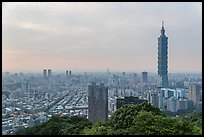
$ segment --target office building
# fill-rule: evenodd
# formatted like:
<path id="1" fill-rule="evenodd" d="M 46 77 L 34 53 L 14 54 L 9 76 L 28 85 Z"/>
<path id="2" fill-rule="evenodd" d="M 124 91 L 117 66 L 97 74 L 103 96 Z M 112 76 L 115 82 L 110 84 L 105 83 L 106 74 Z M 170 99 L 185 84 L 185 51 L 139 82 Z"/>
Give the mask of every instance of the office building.
<path id="1" fill-rule="evenodd" d="M 68 77 L 68 69 L 66 72 L 66 77 Z"/>
<path id="2" fill-rule="evenodd" d="M 159 97 L 157 92 L 151 92 L 150 95 L 150 101 L 151 105 L 155 106 L 153 107 L 158 107 L 159 105 Z"/>
<path id="3" fill-rule="evenodd" d="M 181 98 L 187 98 L 187 91 L 189 90 L 185 89 L 177 88 L 177 90 L 176 88 L 177 92 L 178 96 L 177 94 L 178 99 Z"/>
<path id="4" fill-rule="evenodd" d="M 170 97 L 167 101 L 167 110 L 172 112 L 176 112 L 177 110 L 177 101 L 176 97 L 172 97 L 174 96 Z"/>
<path id="5" fill-rule="evenodd" d="M 157 87 L 162 88 L 167 88 L 168 86 L 168 38 L 165 34 L 165 31 L 163 22 L 162 21 L 162 26 L 160 38 L 159 36 L 158 41 L 158 80 Z"/>
<path id="6" fill-rule="evenodd" d="M 199 109 L 200 95 L 200 86 L 195 84 L 191 84 L 189 87 L 188 97 L 189 101 L 192 101 L 193 105 L 193 106 L 197 111 Z"/>
<path id="7" fill-rule="evenodd" d="M 148 100 L 140 99 L 138 97 L 128 96 L 130 97 L 118 98 L 116 100 L 116 109 L 120 108 L 121 107 L 126 104 L 140 104 L 144 102 L 148 102 L 146 101 Z"/>
<path id="8" fill-rule="evenodd" d="M 43 72 L 43 78 L 46 79 L 47 77 L 47 69 L 44 69 Z"/>
<path id="9" fill-rule="evenodd" d="M 147 84 L 148 80 L 148 73 L 146 72 L 142 72 L 142 82 L 143 84 Z"/>
<path id="10" fill-rule="evenodd" d="M 133 79 L 136 84 L 138 79 L 137 73 L 133 73 Z"/>
<path id="11" fill-rule="evenodd" d="M 111 115 L 112 113 L 113 112 L 116 110 L 116 100 L 114 98 L 110 98 L 108 101 L 108 111 Z"/>
<path id="12" fill-rule="evenodd" d="M 160 90 L 158 92 L 158 107 L 161 109 L 165 108 L 164 107 L 164 91 Z"/>
<path id="13" fill-rule="evenodd" d="M 93 122 L 100 121 L 104 121 L 108 120 L 108 88 L 104 86 L 104 84 L 97 85 L 95 82 L 92 82 L 92 84 L 88 86 L 88 117 L 89 121 Z"/>
<path id="14" fill-rule="evenodd" d="M 146 98 L 148 102 L 149 103 L 150 103 L 150 99 L 151 95 L 150 97 L 151 91 L 147 91 L 146 94 Z"/>
<path id="15" fill-rule="evenodd" d="M 188 100 L 183 98 L 179 98 L 181 99 L 177 100 L 177 110 L 183 110 L 188 109 Z"/>
<path id="16" fill-rule="evenodd" d="M 22 82 L 22 91 L 27 92 L 28 92 L 30 88 L 30 84 L 27 82 Z"/>
<path id="17" fill-rule="evenodd" d="M 52 77 L 51 76 L 51 69 L 48 69 L 48 78 Z"/>
<path id="18" fill-rule="evenodd" d="M 168 88 L 161 88 L 162 92 L 164 92 L 164 96 L 165 98 L 169 98 L 176 95 L 175 91 L 176 93 L 176 90 Z"/>
<path id="19" fill-rule="evenodd" d="M 124 79 L 125 77 L 125 72 L 122 72 L 122 75 Z"/>

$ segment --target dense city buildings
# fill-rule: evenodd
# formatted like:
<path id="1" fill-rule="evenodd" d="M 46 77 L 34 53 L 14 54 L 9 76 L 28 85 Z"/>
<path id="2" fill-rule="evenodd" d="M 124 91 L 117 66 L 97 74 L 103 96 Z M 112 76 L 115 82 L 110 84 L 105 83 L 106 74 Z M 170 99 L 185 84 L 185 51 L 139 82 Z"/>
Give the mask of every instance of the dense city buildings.
<path id="1" fill-rule="evenodd" d="M 59 135 L 76 134 L 112 134 L 116 135 L 165 134 L 202 134 L 202 58 L 202 2 L 165 3 L 161 2 L 153 3 L 131 3 L 127 2 L 107 3 L 99 3 L 95 2 L 87 3 L 80 2 L 64 3 L 46 3 L 24 2 L 18 3 L 2 2 L 2 101 L 2 135 L 35 134 Z"/>
<path id="2" fill-rule="evenodd" d="M 148 73 L 146 72 L 142 72 L 142 80 L 143 84 L 147 84 L 148 80 Z"/>
<path id="3" fill-rule="evenodd" d="M 117 109 L 121 107 L 126 104 L 140 104 L 148 101 L 145 99 L 139 99 L 139 97 L 129 96 L 130 97 L 117 98 L 116 101 L 116 107 Z"/>
<path id="4" fill-rule="evenodd" d="M 92 84 L 88 86 L 88 118 L 91 122 L 100 121 L 104 121 L 108 120 L 108 88 L 103 85 L 105 84 L 100 83 L 100 85 L 96 85 L 96 84 L 94 81 Z"/>
<path id="5" fill-rule="evenodd" d="M 13 73 L 3 73 L 2 86 L 2 134 L 13 134 L 20 129 L 30 127 L 34 125 L 37 125 L 46 121 L 54 115 L 74 115 L 83 116 L 87 117 L 88 113 L 87 109 L 88 107 L 88 100 L 86 86 L 89 82 L 89 81 L 84 80 L 84 76 L 80 75 L 75 76 L 72 78 L 66 78 L 66 76 L 61 73 L 57 73 L 54 75 L 52 75 L 52 79 L 44 79 L 44 75 L 40 73 L 31 73 L 20 75 L 17 73 L 11 74 Z"/>
<path id="6" fill-rule="evenodd" d="M 157 87 L 167 88 L 168 86 L 168 38 L 165 34 L 165 31 L 163 22 L 162 21 L 162 26 L 160 38 L 159 36 L 158 41 L 158 80 Z"/>
<path id="7" fill-rule="evenodd" d="M 202 74 L 192 74 L 188 73 L 180 74 L 171 74 L 169 79 L 170 81 L 169 86 L 172 88 L 161 88 L 159 89 L 153 86 L 157 83 L 157 74 L 148 72 L 148 82 L 152 85 L 147 85 L 147 89 L 143 89 L 142 75 L 135 75 L 140 73 L 138 72 L 127 72 L 124 78 L 122 72 L 95 72 L 82 72 L 73 74 L 71 77 L 67 77 L 65 71 L 59 73 L 55 72 L 50 80 L 48 79 L 44 79 L 44 75 L 41 73 L 34 73 L 19 75 L 19 73 L 3 73 L 2 84 L 2 134 L 12 134 L 18 130 L 24 128 L 42 123 L 50 119 L 54 115 L 69 115 L 74 116 L 74 115 L 86 117 L 86 118 L 95 117 L 103 119 L 108 119 L 113 112 L 117 110 L 117 101 L 128 99 L 130 100 L 125 103 L 133 103 L 139 101 L 136 99 L 145 100 L 164 111 L 169 111 L 174 112 L 182 110 L 202 111 Z M 94 106 L 97 112 L 93 115 L 87 111 L 93 109 Z M 182 83 L 183 87 L 177 88 L 176 83 Z M 104 85 L 97 84 L 96 83 L 104 83 Z M 94 80 L 95 84 L 91 84 Z M 131 102 L 131 97 L 134 100 Z M 88 92 L 90 93 L 88 98 Z M 196 104 L 198 108 L 195 108 Z"/>

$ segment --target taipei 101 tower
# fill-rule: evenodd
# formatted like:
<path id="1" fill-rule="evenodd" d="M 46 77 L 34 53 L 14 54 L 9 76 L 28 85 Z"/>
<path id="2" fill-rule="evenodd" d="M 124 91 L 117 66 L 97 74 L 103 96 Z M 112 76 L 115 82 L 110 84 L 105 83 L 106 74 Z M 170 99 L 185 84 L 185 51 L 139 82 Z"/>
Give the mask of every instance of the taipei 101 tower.
<path id="1" fill-rule="evenodd" d="M 168 38 L 165 34 L 164 24 L 162 20 L 162 25 L 161 34 L 159 38 L 158 39 L 158 80 L 157 87 L 160 88 L 168 88 L 168 45 L 167 47 L 168 43 Z"/>

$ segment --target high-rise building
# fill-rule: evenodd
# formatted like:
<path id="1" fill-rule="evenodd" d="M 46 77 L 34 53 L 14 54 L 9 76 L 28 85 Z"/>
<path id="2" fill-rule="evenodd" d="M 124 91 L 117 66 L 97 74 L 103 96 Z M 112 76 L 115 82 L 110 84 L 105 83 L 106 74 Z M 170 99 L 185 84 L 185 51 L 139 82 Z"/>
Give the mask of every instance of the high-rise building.
<path id="1" fill-rule="evenodd" d="M 159 103 L 159 97 L 157 92 L 151 92 L 150 95 L 150 102 L 153 106 L 158 107 Z"/>
<path id="2" fill-rule="evenodd" d="M 137 73 L 133 73 L 133 79 L 136 80 L 137 80 Z"/>
<path id="3" fill-rule="evenodd" d="M 22 91 L 27 92 L 28 92 L 30 88 L 30 84 L 26 81 L 22 82 Z"/>
<path id="4" fill-rule="evenodd" d="M 142 82 L 146 84 L 147 84 L 148 80 L 148 73 L 146 72 L 142 72 Z"/>
<path id="5" fill-rule="evenodd" d="M 51 69 L 48 69 L 48 78 L 52 77 L 51 76 Z"/>
<path id="6" fill-rule="evenodd" d="M 160 38 L 159 36 L 158 41 L 158 82 L 157 87 L 167 88 L 168 86 L 168 38 L 165 34 L 165 31 L 163 22 L 162 21 L 162 26 Z"/>
<path id="7" fill-rule="evenodd" d="M 66 77 L 68 77 L 68 69 L 66 72 Z"/>
<path id="8" fill-rule="evenodd" d="M 176 112 L 177 110 L 177 101 L 176 97 L 173 97 L 173 96 L 169 98 L 167 102 L 167 110 L 172 112 Z"/>
<path id="9" fill-rule="evenodd" d="M 188 100 L 184 98 L 179 98 L 181 99 L 177 100 L 177 110 L 183 110 L 188 109 Z"/>
<path id="10" fill-rule="evenodd" d="M 189 100 L 192 101 L 193 101 L 193 105 L 195 109 L 198 109 L 199 108 L 200 96 L 200 86 L 196 84 L 191 84 L 189 88 L 188 97 Z"/>
<path id="11" fill-rule="evenodd" d="M 105 84 L 96 85 L 95 81 L 94 83 L 93 81 L 92 84 L 88 86 L 88 117 L 89 121 L 93 122 L 98 121 L 106 121 L 108 118 L 108 88 L 103 85 Z"/>
<path id="12" fill-rule="evenodd" d="M 167 98 L 169 98 L 175 95 L 175 91 L 177 91 L 175 89 L 165 88 L 161 88 L 161 89 L 164 93 L 164 97 Z"/>
<path id="13" fill-rule="evenodd" d="M 122 72 L 122 75 L 124 79 L 125 77 L 125 72 Z"/>
<path id="14" fill-rule="evenodd" d="M 43 71 L 43 77 L 44 79 L 47 78 L 47 70 L 45 68 Z"/>
<path id="15" fill-rule="evenodd" d="M 164 107 L 164 90 L 163 92 L 160 88 L 158 91 L 158 108 L 163 109 Z"/>

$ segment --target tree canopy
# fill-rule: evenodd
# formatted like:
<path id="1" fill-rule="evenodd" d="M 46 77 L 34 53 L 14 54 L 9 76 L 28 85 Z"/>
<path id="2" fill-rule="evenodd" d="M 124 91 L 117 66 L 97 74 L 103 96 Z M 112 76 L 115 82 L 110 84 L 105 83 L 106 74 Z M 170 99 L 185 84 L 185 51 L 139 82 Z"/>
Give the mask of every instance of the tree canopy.
<path id="1" fill-rule="evenodd" d="M 36 126 L 22 130 L 19 131 L 15 134 L 20 135 L 63 135 L 78 134 L 82 134 L 83 129 L 86 127 L 92 126 L 91 125 L 91 123 L 86 119 L 81 117 L 75 116 L 61 116 L 61 117 L 56 115 L 56 116 L 51 117 L 51 119 L 44 123 L 38 126 Z"/>
<path id="2" fill-rule="evenodd" d="M 169 117 L 162 113 L 159 109 L 154 107 L 147 103 L 140 104 L 128 104 L 123 106 L 117 110 L 113 113 L 108 121 L 104 122 L 99 122 L 91 123 L 86 119 L 81 117 L 75 116 L 54 116 L 49 120 L 41 125 L 19 131 L 15 134 L 22 135 L 69 135 L 73 134 L 75 135 L 79 134 L 90 135 L 193 135 L 202 134 L 202 112 L 198 113 L 194 113 L 188 117 L 178 118 L 173 118 Z"/>
<path id="3" fill-rule="evenodd" d="M 84 131 L 85 134 L 94 135 L 100 134 L 107 135 L 193 135 L 200 134 L 202 133 L 201 128 L 200 128 L 191 122 L 189 122 L 186 120 L 181 119 L 177 119 L 165 116 L 159 109 L 154 107 L 147 103 L 142 103 L 144 104 L 135 105 L 131 104 L 125 105 L 114 112 L 109 120 L 105 123 L 99 123 L 94 125 L 93 124 L 91 129 L 85 128 Z"/>

